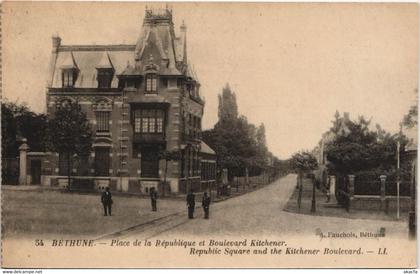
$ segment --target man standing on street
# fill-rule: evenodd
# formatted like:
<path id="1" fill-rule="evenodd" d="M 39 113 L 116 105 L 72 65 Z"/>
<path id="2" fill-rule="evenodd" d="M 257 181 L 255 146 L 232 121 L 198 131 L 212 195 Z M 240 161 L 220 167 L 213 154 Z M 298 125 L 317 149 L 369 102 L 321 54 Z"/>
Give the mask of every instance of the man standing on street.
<path id="1" fill-rule="evenodd" d="M 152 189 L 151 187 L 150 194 L 152 208 L 152 211 L 157 211 L 157 192 L 154 187 Z"/>
<path id="2" fill-rule="evenodd" d="M 194 218 L 195 200 L 195 196 L 192 189 L 190 191 L 186 198 L 188 209 L 188 215 L 189 219 L 193 219 Z"/>
<path id="3" fill-rule="evenodd" d="M 203 218 L 208 219 L 209 219 L 209 208 L 211 200 L 207 193 L 208 192 L 204 192 L 204 195 L 202 199 L 202 205 L 204 212 L 205 217 Z"/>
<path id="4" fill-rule="evenodd" d="M 106 187 L 105 191 L 103 192 L 101 197 L 101 201 L 103 205 L 104 211 L 104 216 L 106 216 L 109 214 L 110 217 L 111 215 L 111 209 L 113 201 L 112 200 L 112 196 L 109 190 L 109 187 Z"/>

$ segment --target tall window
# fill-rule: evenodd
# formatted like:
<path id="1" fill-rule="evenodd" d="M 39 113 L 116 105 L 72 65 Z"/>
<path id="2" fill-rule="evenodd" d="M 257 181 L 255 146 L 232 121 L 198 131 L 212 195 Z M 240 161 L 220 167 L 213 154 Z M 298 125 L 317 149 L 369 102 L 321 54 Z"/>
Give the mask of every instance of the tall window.
<path id="1" fill-rule="evenodd" d="M 156 93 L 157 91 L 157 75 L 155 74 L 147 74 L 146 77 L 146 92 L 149 93 Z"/>
<path id="2" fill-rule="evenodd" d="M 159 109 L 139 109 L 134 111 L 134 133 L 163 133 L 164 117 L 164 111 Z"/>
<path id="3" fill-rule="evenodd" d="M 77 77 L 77 73 L 75 69 L 64 69 L 62 72 L 62 79 L 63 87 L 73 87 L 75 83 Z"/>
<path id="4" fill-rule="evenodd" d="M 109 122 L 110 112 L 106 111 L 98 111 L 96 112 L 97 126 L 97 131 L 100 132 L 109 132 Z"/>
<path id="5" fill-rule="evenodd" d="M 114 72 L 112 68 L 105 68 L 107 69 L 101 68 L 103 69 L 98 69 L 97 72 L 98 88 L 110 88 Z"/>

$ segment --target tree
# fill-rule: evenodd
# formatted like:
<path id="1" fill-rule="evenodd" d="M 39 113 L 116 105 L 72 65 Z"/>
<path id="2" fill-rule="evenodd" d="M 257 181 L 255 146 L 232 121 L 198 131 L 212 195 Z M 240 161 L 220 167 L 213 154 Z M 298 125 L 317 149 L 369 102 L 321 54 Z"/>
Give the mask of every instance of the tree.
<path id="1" fill-rule="evenodd" d="M 404 117 L 402 122 L 405 127 L 410 128 L 417 126 L 418 120 L 418 112 L 417 101 L 416 99 L 416 103 L 411 106 L 408 112 Z M 418 89 L 415 90 L 416 96 L 418 93 Z"/>
<path id="2" fill-rule="evenodd" d="M 311 153 L 304 151 L 305 152 L 300 152 L 296 153 L 292 156 L 290 160 L 292 168 L 295 172 L 302 173 L 309 173 L 316 169 L 318 167 L 318 163 L 316 159 Z"/>
<path id="3" fill-rule="evenodd" d="M 261 170 L 265 168 L 267 164 L 267 158 L 270 154 L 267 147 L 266 140 L 265 127 L 263 123 L 257 128 L 256 135 L 257 155 L 257 165 Z"/>
<path id="4" fill-rule="evenodd" d="M 223 88 L 222 92 L 223 93 L 218 95 L 219 104 L 218 109 L 218 115 L 219 121 L 223 122 L 227 120 L 233 120 L 237 118 L 238 116 L 238 108 L 236 100 L 236 96 L 234 92 L 232 92 L 230 87 L 228 83 L 227 83 L 225 87 Z"/>
<path id="5" fill-rule="evenodd" d="M 208 144 L 216 151 L 219 168 L 227 168 L 229 180 L 236 176 L 244 175 L 246 168 L 252 169 L 255 165 L 256 147 L 255 139 L 250 134 L 251 127 L 244 116 L 242 116 L 236 119 L 226 120 L 222 122 L 220 121 L 215 125 L 214 129 L 203 132 L 203 140 Z"/>
<path id="6" fill-rule="evenodd" d="M 219 119 L 214 128 L 203 132 L 203 140 L 208 144 L 216 151 L 218 167 L 220 169 L 227 168 L 229 181 L 235 176 L 244 176 L 247 169 L 250 176 L 260 175 L 267 166 L 267 157 L 269 153 L 266 143 L 265 128 L 264 123 L 257 127 L 253 124 L 248 122 L 247 117 L 238 114 L 238 107 L 235 94 L 227 83 L 219 97 L 218 115 Z"/>
<path id="7" fill-rule="evenodd" d="M 349 131 L 345 134 L 339 134 L 335 135 L 334 139 L 326 145 L 326 156 L 328 161 L 327 166 L 329 172 L 334 174 L 338 177 L 343 177 L 350 174 L 356 175 L 356 178 L 361 181 L 377 180 L 380 175 L 386 175 L 392 180 L 396 175 L 397 142 L 401 143 L 401 151 L 404 151 L 404 146 L 408 143 L 408 139 L 404 136 L 400 134 L 391 134 L 382 129 L 380 125 L 376 125 L 376 130 L 370 130 L 370 121 L 361 116 L 357 121 L 347 120 L 346 125 Z M 408 176 L 408 167 L 401 165 L 401 174 L 403 177 Z"/>
<path id="8" fill-rule="evenodd" d="M 2 142 L 2 157 L 15 157 L 19 154 L 18 149 L 22 138 L 26 138 L 29 146 L 32 151 L 45 151 L 46 147 L 46 138 L 47 118 L 45 114 L 38 114 L 31 111 L 26 104 L 21 104 L 10 102 L 3 102 L 1 106 Z"/>
<path id="9" fill-rule="evenodd" d="M 291 163 L 292 167 L 298 174 L 298 188 L 299 190 L 298 203 L 300 209 L 300 204 L 302 193 L 302 178 L 303 174 L 309 174 L 313 172 L 318 166 L 317 160 L 311 153 L 307 152 L 300 152 L 294 154 L 291 159 Z M 312 177 L 313 190 L 312 197 L 311 212 L 316 212 L 315 191 L 315 181 Z"/>
<path id="10" fill-rule="evenodd" d="M 85 114 L 82 110 L 80 105 L 76 102 L 69 102 L 58 107 L 49 123 L 48 128 L 49 143 L 51 150 L 57 152 L 65 157 L 67 161 L 67 173 L 69 185 L 70 186 L 71 168 L 73 164 L 73 155 L 80 156 L 88 155 L 90 153 L 92 146 L 92 131 Z"/>

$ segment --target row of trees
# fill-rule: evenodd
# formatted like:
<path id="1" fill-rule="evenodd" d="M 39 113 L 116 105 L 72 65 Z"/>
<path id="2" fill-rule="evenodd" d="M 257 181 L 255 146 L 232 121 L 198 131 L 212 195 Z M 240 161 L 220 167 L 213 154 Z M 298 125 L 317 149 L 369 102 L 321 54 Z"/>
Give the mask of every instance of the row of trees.
<path id="1" fill-rule="evenodd" d="M 228 176 L 230 180 L 235 176 L 244 176 L 247 168 L 250 176 L 259 175 L 266 169 L 268 165 L 272 165 L 278 168 L 283 167 L 285 163 L 281 161 L 272 155 L 267 148 L 265 128 L 264 124 L 257 126 L 249 122 L 245 116 L 239 114 L 236 95 L 227 84 L 219 95 L 218 116 L 218 120 L 213 129 L 203 131 L 203 140 L 208 144 L 216 151 L 219 169 L 228 168 Z"/>

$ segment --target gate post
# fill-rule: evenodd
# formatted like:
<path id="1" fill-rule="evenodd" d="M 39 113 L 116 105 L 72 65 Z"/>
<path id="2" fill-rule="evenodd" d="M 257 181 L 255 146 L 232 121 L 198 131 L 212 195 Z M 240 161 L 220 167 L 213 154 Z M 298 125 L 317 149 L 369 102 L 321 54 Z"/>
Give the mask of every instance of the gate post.
<path id="1" fill-rule="evenodd" d="M 349 181 L 348 188 L 348 212 L 350 209 L 351 203 L 354 198 L 354 189 L 355 179 L 355 175 L 348 175 L 348 183 Z"/>
<path id="2" fill-rule="evenodd" d="M 29 147 L 26 142 L 27 140 L 28 139 L 24 138 L 22 140 L 23 144 L 19 147 L 20 156 L 19 161 L 19 183 L 20 185 L 24 185 L 27 184 L 27 153 L 29 149 Z"/>
<path id="3" fill-rule="evenodd" d="M 384 210 L 387 214 L 388 212 L 388 207 L 386 201 L 386 180 L 387 176 L 385 175 L 381 175 L 380 178 L 380 183 L 381 183 L 380 187 L 380 191 L 381 209 Z"/>

